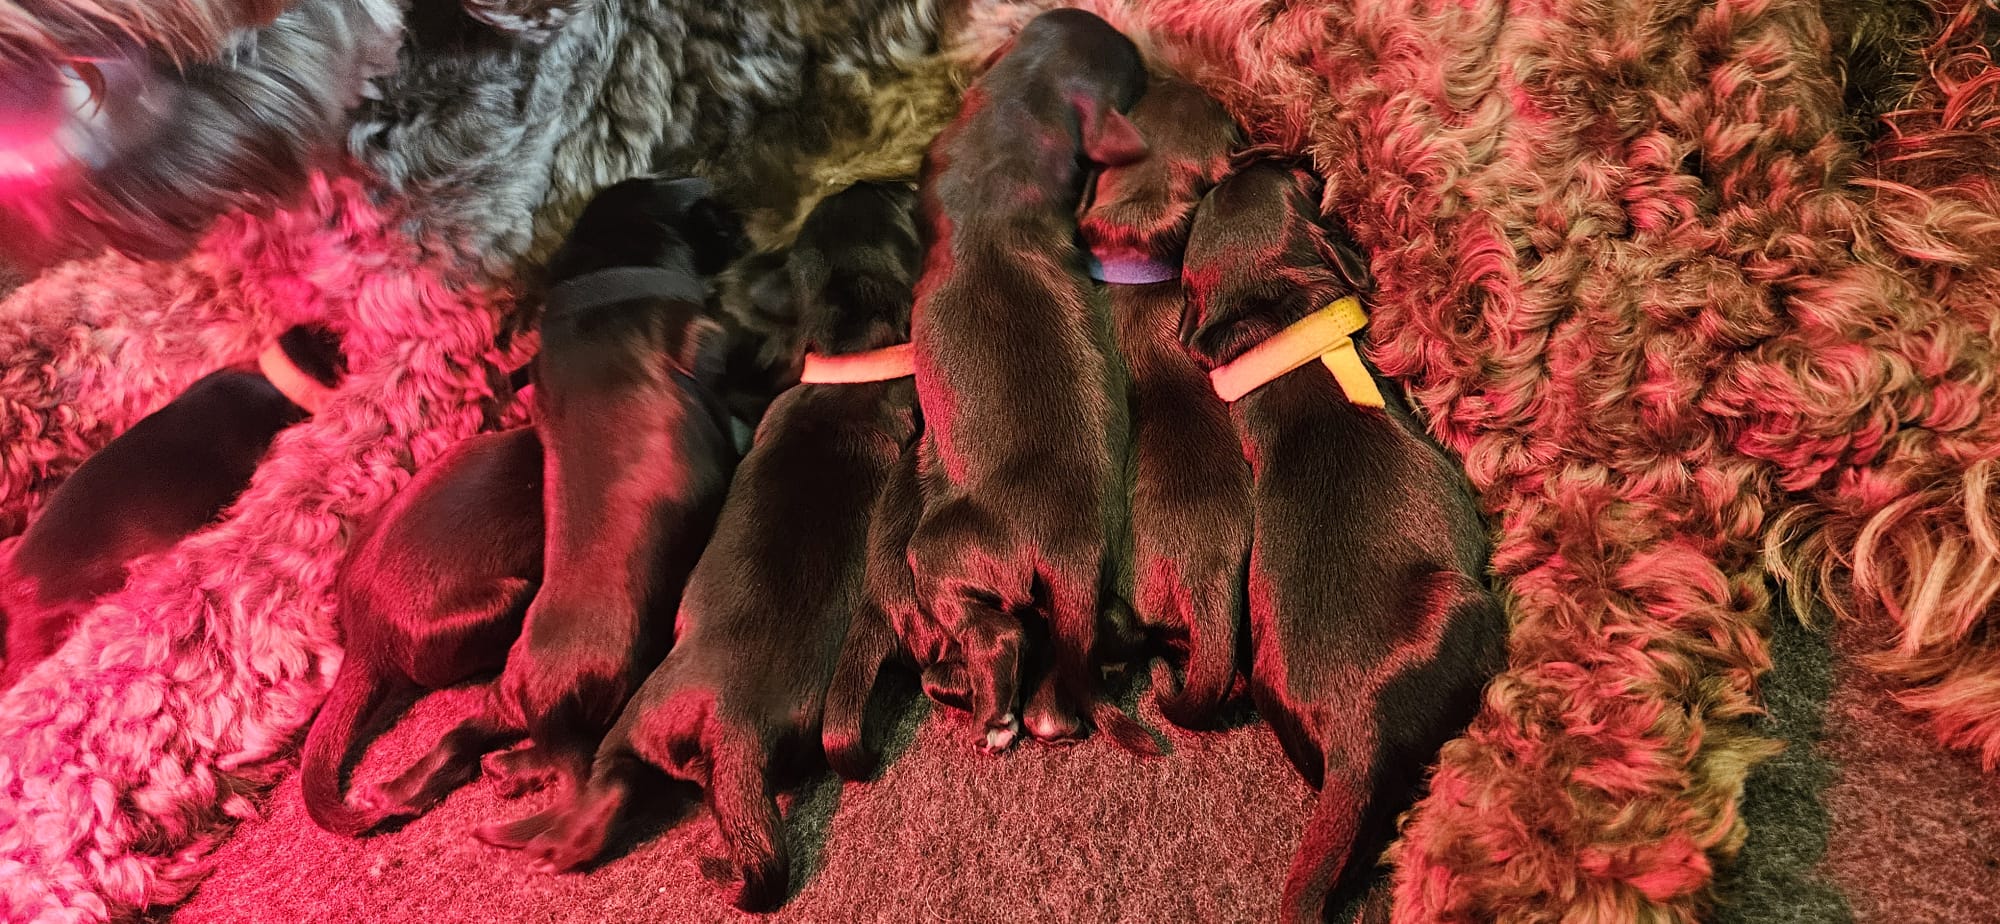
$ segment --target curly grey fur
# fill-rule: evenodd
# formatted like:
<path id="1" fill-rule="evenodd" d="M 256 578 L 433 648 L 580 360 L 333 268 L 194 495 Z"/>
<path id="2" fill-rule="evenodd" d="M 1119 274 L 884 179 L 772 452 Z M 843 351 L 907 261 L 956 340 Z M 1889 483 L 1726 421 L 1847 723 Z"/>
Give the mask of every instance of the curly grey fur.
<path id="1" fill-rule="evenodd" d="M 182 253 L 221 213 L 266 211 L 294 192 L 344 133 L 350 154 L 394 195 L 419 202 L 420 239 L 440 241 L 503 272 L 524 255 L 544 256 L 590 194 L 620 178 L 661 170 L 702 169 L 731 196 L 773 208 L 789 189 L 767 180 L 835 135 L 865 126 L 866 76 L 915 62 L 936 45 L 937 0 L 836 0 L 815 4 L 666 0 L 416 3 L 406 16 L 393 0 L 302 0 L 220 60 L 190 64 L 175 82 L 179 101 L 155 133 L 76 181 L 8 206 L 51 231 L 36 256 L 69 255 L 103 242 L 134 256 L 159 257 Z"/>
<path id="2" fill-rule="evenodd" d="M 311 169 L 335 153 L 352 108 L 359 103 L 368 78 L 392 68 L 404 17 L 396 0 L 315 0 L 289 8 L 267 27 L 243 34 L 219 60 L 192 62 L 177 71 L 162 63 L 145 64 L 150 97 L 167 100 L 162 111 L 146 111 L 115 98 L 94 133 L 103 158 L 99 168 L 8 203 L 27 220 L 16 224 L 46 230 L 41 240 L 13 242 L 40 261 L 75 255 L 107 244 L 136 257 L 166 257 L 182 254 L 220 213 L 263 209 L 297 192 Z"/>

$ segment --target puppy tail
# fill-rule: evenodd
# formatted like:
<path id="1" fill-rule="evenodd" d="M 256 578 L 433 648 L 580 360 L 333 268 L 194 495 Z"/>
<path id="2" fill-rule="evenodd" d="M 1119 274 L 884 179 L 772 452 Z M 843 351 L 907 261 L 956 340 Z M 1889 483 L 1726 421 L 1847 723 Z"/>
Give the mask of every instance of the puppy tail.
<path id="1" fill-rule="evenodd" d="M 1320 791 L 1316 807 L 1308 822 L 1300 848 L 1294 858 L 1283 888 L 1280 919 L 1288 924 L 1321 924 L 1327 900 L 1347 867 L 1365 815 L 1371 808 L 1366 787 L 1343 773 L 1336 773 L 1329 768 Z"/>
<path id="2" fill-rule="evenodd" d="M 304 801 L 309 815 L 324 830 L 349 837 L 359 836 L 383 821 L 382 815 L 348 804 L 341 781 L 361 727 L 381 706 L 392 691 L 392 685 L 375 676 L 349 654 L 308 733 L 302 754 L 301 781 Z"/>
<path id="3" fill-rule="evenodd" d="M 864 739 L 864 722 L 868 704 L 883 668 L 896 651 L 896 640 L 887 619 L 875 607 L 866 607 L 853 620 L 826 697 L 822 722 L 822 742 L 828 764 L 842 779 L 859 781 L 872 778 L 879 768 L 880 755 L 867 748 Z"/>
<path id="4" fill-rule="evenodd" d="M 1209 725 L 1235 686 L 1241 605 L 1241 582 L 1230 582 L 1231 589 L 1215 586 L 1202 587 L 1189 609 L 1189 644 L 1183 679 L 1178 688 L 1162 687 L 1156 699 L 1161 712 L 1169 721 L 1184 728 L 1202 728 Z"/>
<path id="5" fill-rule="evenodd" d="M 1099 698 L 1094 701 L 1090 711 L 1091 721 L 1098 730 L 1107 735 L 1122 749 L 1143 757 L 1158 757 L 1164 752 L 1148 728 L 1107 700 Z"/>
<path id="6" fill-rule="evenodd" d="M 785 898 L 789 881 L 789 857 L 782 838 L 782 819 L 775 799 L 770 790 L 768 752 L 758 742 L 744 739 L 745 729 L 722 734 L 713 753 L 708 796 L 714 819 L 732 853 L 736 871 L 741 880 L 734 904 L 743 911 L 756 912 L 774 910 Z"/>

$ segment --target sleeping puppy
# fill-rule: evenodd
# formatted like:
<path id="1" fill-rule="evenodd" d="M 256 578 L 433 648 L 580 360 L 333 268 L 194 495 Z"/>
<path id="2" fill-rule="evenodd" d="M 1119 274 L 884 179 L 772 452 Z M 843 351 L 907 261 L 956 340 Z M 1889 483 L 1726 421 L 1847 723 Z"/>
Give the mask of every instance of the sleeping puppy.
<path id="1" fill-rule="evenodd" d="M 1100 696 L 1094 661 L 1100 596 L 1108 577 L 1110 539 L 1123 531 L 1124 394 L 1105 305 L 1095 299 L 1076 240 L 1077 215 L 1089 164 L 1123 165 L 1145 157 L 1145 145 L 1123 113 L 1145 90 L 1146 70 L 1132 42 L 1091 13 L 1061 8 L 1035 17 L 968 91 L 960 114 L 930 146 L 923 165 L 922 210 L 928 255 L 912 321 L 917 380 L 925 427 L 920 463 L 924 510 L 907 549 L 917 598 L 962 654 L 981 749 L 996 752 L 1010 746 L 1021 726 L 1020 696 L 1026 656 L 1022 614 L 1039 610 L 1047 620 L 1055 664 L 1030 703 L 1028 728 L 1040 738 L 1062 738 L 1077 733 L 1082 708 L 1121 743 L 1145 751 L 1155 747 L 1148 733 Z"/>
<path id="2" fill-rule="evenodd" d="M 344 374 L 337 341 L 324 330 L 302 327 L 287 331 L 262 360 L 212 372 L 93 454 L 52 494 L 45 508 L 0 560 L 0 626 L 5 626 L 6 646 L 0 686 L 10 685 L 19 675 L 54 652 L 68 636 L 77 619 L 102 596 L 124 586 L 127 567 L 137 558 L 163 552 L 213 521 L 245 489 L 275 435 L 307 417 Z"/>
<path id="3" fill-rule="evenodd" d="M 573 869 L 594 859 L 650 766 L 705 787 L 711 811 L 732 855 L 729 865 L 740 884 L 735 903 L 747 910 L 769 909 L 784 898 L 789 870 L 773 783 L 780 770 L 816 763 L 822 702 L 852 616 L 864 603 L 863 570 L 868 518 L 887 474 L 913 438 L 916 397 L 904 345 L 920 252 L 913 218 L 914 192 L 903 185 L 860 184 L 822 202 L 806 220 L 789 261 L 810 349 L 803 383 L 780 396 L 765 417 L 730 489 L 714 539 L 696 567 L 679 613 L 674 647 L 627 707 L 597 753 L 589 785 L 578 800 L 510 825 L 489 827 L 481 836 L 504 846 L 524 845 L 542 870 Z"/>
<path id="4" fill-rule="evenodd" d="M 543 446 L 532 427 L 477 435 L 460 442 L 420 473 L 358 537 L 336 580 L 336 614 L 342 629 L 345 655 L 333 685 L 306 738 L 300 773 L 307 813 L 325 830 L 354 837 L 383 820 L 375 812 L 346 804 L 340 779 L 360 731 L 390 697 L 449 686 L 501 668 L 543 571 Z"/>
<path id="5" fill-rule="evenodd" d="M 1282 906 L 1286 921 L 1319 921 L 1332 891 L 1344 896 L 1365 887 L 1398 813 L 1408 807 L 1441 746 L 1468 725 L 1485 683 L 1503 666 L 1506 626 L 1501 607 L 1484 583 L 1490 542 L 1462 472 L 1425 435 L 1397 395 L 1383 396 L 1345 336 L 1366 320 L 1351 297 L 1365 280 L 1365 266 L 1345 240 L 1332 240 L 1316 219 L 1321 187 L 1309 171 L 1259 159 L 1213 189 L 1198 210 L 1184 265 L 1193 319 L 1187 345 L 1226 401 L 1253 478 L 1253 536 L 1249 572 L 1251 695 L 1300 773 L 1320 790 L 1319 802 L 1285 884 Z M 1329 335 L 1300 342 L 1327 318 L 1340 322 Z"/>
<path id="6" fill-rule="evenodd" d="M 1238 446 L 1228 410 L 1181 343 L 1185 298 L 1179 268 L 1197 203 L 1228 172 L 1230 155 L 1240 142 L 1238 128 L 1222 106 L 1194 85 L 1180 79 L 1155 77 L 1130 116 L 1152 151 L 1142 162 L 1103 169 L 1096 179 L 1092 200 L 1082 217 L 1081 232 L 1093 255 L 1093 276 L 1106 282 L 1120 353 L 1130 377 L 1131 574 L 1121 575 L 1141 629 L 1183 651 L 1184 681 L 1157 697 L 1164 716 L 1182 726 L 1206 725 L 1234 687 L 1244 581 L 1250 545 L 1250 470 Z"/>
<path id="7" fill-rule="evenodd" d="M 706 313 L 711 279 L 743 246 L 739 221 L 702 180 L 643 178 L 615 183 L 593 198 L 553 261 L 534 382 L 535 425 L 545 451 L 545 552 L 543 581 L 482 712 L 458 726 L 397 779 L 377 789 L 361 788 L 350 799 L 384 820 L 418 815 L 478 773 L 480 756 L 528 737 L 532 744 L 489 761 L 489 771 L 516 792 L 553 778 L 567 790 L 583 779 L 596 746 L 644 676 L 664 658 L 683 586 L 713 528 L 736 456 L 727 413 L 717 395 L 724 345 L 720 326 Z"/>

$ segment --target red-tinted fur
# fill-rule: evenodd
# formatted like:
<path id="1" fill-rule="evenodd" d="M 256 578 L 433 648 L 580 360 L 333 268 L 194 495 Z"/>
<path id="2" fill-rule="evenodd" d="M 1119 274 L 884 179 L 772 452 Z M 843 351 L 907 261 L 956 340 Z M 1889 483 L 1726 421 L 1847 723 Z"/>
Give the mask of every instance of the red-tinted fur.
<path id="1" fill-rule="evenodd" d="M 275 435 L 308 416 L 251 365 L 212 372 L 99 450 L 63 482 L 27 530 L 0 559 L 0 626 L 5 628 L 6 644 L 0 686 L 9 685 L 22 673 L 54 652 L 68 636 L 76 620 L 100 598 L 124 585 L 127 566 L 139 557 L 163 552 L 214 520 L 246 487 Z M 288 355 L 308 374 L 331 387 L 344 372 L 335 340 L 316 329 L 294 328 L 280 337 Z"/>
<path id="2" fill-rule="evenodd" d="M 534 390 L 535 424 L 545 450 L 545 577 L 484 710 L 452 731 L 403 775 L 362 800 L 389 818 L 420 814 L 477 773 L 479 756 L 528 736 L 532 745 L 491 762 L 491 770 L 516 790 L 551 776 L 568 791 L 583 779 L 599 740 L 671 643 L 672 621 L 685 581 L 713 528 L 736 456 L 725 412 L 713 389 L 719 380 L 723 346 L 720 327 L 705 314 L 707 281 L 740 250 L 740 226 L 698 180 L 634 179 L 610 186 L 594 198 L 552 263 L 550 305 L 542 321 Z M 673 290 L 623 292 L 625 283 L 594 293 L 610 300 L 583 301 L 589 285 L 633 269 L 664 270 Z"/>
<path id="3" fill-rule="evenodd" d="M 1047 619 L 1056 665 L 1033 696 L 1031 732 L 1059 738 L 1079 729 L 1076 710 L 1085 708 L 1122 742 L 1146 750 L 1152 738 L 1098 695 L 1094 648 L 1111 541 L 1123 528 L 1124 395 L 1106 308 L 1085 276 L 1075 220 L 1089 164 L 1126 164 L 1144 156 L 1144 144 L 1121 112 L 1141 95 L 1147 74 L 1132 42 L 1090 13 L 1064 9 L 1038 15 L 968 92 L 960 115 L 929 148 L 923 168 L 922 205 L 927 252 L 913 322 L 918 389 L 925 423 L 920 462 L 924 509 L 908 549 L 917 600 L 958 646 L 983 749 L 1003 750 L 1018 732 L 1026 644 L 1022 614 L 1039 611 Z"/>
<path id="4" fill-rule="evenodd" d="M 449 686 L 500 669 L 521 628 L 523 614 L 541 578 L 543 559 L 543 452 L 532 427 L 470 437 L 425 468 L 358 537 L 336 580 L 337 609 L 345 650 L 339 673 L 307 736 L 300 770 L 307 813 L 323 828 L 353 837 L 384 821 L 380 806 L 347 804 L 340 781 L 346 762 L 354 757 L 359 732 L 390 697 Z"/>
<path id="5" fill-rule="evenodd" d="M 1250 548 L 1250 470 L 1240 451 L 1226 405 L 1211 390 L 1207 376 L 1182 347 L 1185 292 L 1177 270 L 1169 280 L 1134 284 L 1107 284 L 1119 350 L 1129 374 L 1132 425 L 1128 475 L 1131 486 L 1131 546 L 1122 580 L 1141 628 L 1183 649 L 1184 681 L 1158 695 L 1163 715 L 1182 726 L 1205 726 L 1234 687 L 1245 572 Z M 1151 150 L 1143 161 L 1103 169 L 1081 222 L 1082 238 L 1105 265 L 1141 260 L 1165 270 L 1179 267 L 1197 203 L 1226 173 L 1241 134 L 1223 107 L 1193 84 L 1173 77 L 1155 77 L 1130 116 Z"/>
<path id="6" fill-rule="evenodd" d="M 767 413 L 731 487 L 713 540 L 695 568 L 677 621 L 674 648 L 633 699 L 598 751 L 589 785 L 580 797 L 520 822 L 487 828 L 481 836 L 507 846 L 522 846 L 546 869 L 573 869 L 594 859 L 650 766 L 704 787 L 716 822 L 730 849 L 739 907 L 756 910 L 775 906 L 785 893 L 789 871 L 773 784 L 781 769 L 817 765 L 822 705 L 853 616 L 865 606 L 864 569 L 868 520 L 882 484 L 914 436 L 915 386 L 908 378 L 872 383 L 798 385 L 782 394 Z M 823 201 L 806 220 L 790 259 L 810 348 L 831 355 L 863 352 L 905 341 L 919 250 L 911 212 L 914 196 L 907 187 L 864 183 Z"/>
<path id="7" fill-rule="evenodd" d="M 1253 538 L 1249 577 L 1252 697 L 1304 778 L 1320 789 L 1319 803 L 1286 881 L 1281 912 L 1287 921 L 1319 921 L 1331 893 L 1344 897 L 1366 886 L 1397 815 L 1410 805 L 1439 749 L 1470 722 L 1484 684 L 1504 665 L 1505 623 L 1500 605 L 1485 585 L 1489 539 L 1462 473 L 1423 433 L 1397 394 L 1385 387 L 1386 410 L 1351 404 L 1324 364 L 1312 361 L 1231 404 L 1231 415 L 1253 474 Z M 1320 186 L 1305 170 L 1259 159 L 1215 188 L 1199 208 L 1183 265 L 1194 316 L 1188 347 L 1206 369 L 1228 361 L 1353 288 L 1359 265 L 1317 220 Z"/>

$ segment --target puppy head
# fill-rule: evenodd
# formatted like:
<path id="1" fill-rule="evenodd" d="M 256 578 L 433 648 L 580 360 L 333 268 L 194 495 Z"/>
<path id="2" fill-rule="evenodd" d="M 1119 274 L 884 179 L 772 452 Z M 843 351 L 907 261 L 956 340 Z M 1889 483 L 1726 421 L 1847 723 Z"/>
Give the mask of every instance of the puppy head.
<path id="1" fill-rule="evenodd" d="M 589 202 L 549 266 L 551 283 L 600 269 L 629 266 L 653 266 L 708 277 L 719 273 L 749 246 L 737 211 L 718 199 L 708 181 L 694 177 L 645 177 L 623 180 L 600 191 Z"/>
<path id="2" fill-rule="evenodd" d="M 1064 8 L 1048 11 L 1031 20 L 1011 42 L 996 54 L 992 68 L 980 79 L 984 93 L 1032 98 L 1051 95 L 1073 106 L 1077 119 L 1078 142 L 1086 158 L 1100 165 L 1130 164 L 1147 156 L 1146 142 L 1124 114 L 1146 90 L 1147 74 L 1141 54 L 1133 42 L 1101 18 L 1086 11 Z"/>
<path id="3" fill-rule="evenodd" d="M 1129 116 L 1148 142 L 1150 155 L 1134 163 L 1108 167 L 1097 175 L 1091 202 L 1079 222 L 1084 239 L 1100 259 L 1120 257 L 1158 260 L 1170 264 L 1179 262 L 1198 202 L 1228 173 L 1231 153 L 1241 144 L 1241 132 L 1221 104 L 1190 82 L 1173 77 L 1156 77 Z"/>
<path id="4" fill-rule="evenodd" d="M 1259 156 L 1219 184 L 1198 206 L 1185 254 L 1182 277 L 1188 289 L 1187 310 L 1191 316 L 1183 320 L 1190 350 L 1211 366 L 1229 362 L 1254 345 L 1340 297 L 1357 294 L 1369 287 L 1365 262 L 1342 228 L 1330 228 L 1319 219 L 1321 183 L 1306 167 Z"/>
<path id="5" fill-rule="evenodd" d="M 908 183 L 858 183 L 824 201 L 805 219 L 787 264 L 798 306 L 804 349 L 828 352 L 858 352 L 907 341 L 915 280 L 921 264 L 921 245 L 914 217 L 916 191 Z"/>

